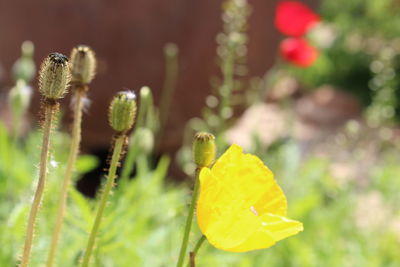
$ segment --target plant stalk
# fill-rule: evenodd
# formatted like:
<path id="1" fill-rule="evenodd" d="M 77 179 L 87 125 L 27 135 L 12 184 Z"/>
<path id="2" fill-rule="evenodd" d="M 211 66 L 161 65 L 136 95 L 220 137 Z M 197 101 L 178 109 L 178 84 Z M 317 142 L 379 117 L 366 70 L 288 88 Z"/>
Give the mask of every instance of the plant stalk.
<path id="1" fill-rule="evenodd" d="M 136 122 L 135 130 L 131 134 L 129 138 L 129 145 L 122 169 L 119 182 L 124 184 L 128 179 L 131 174 L 138 155 L 140 151 L 139 150 L 136 140 L 138 138 L 135 138 L 137 133 L 136 129 L 143 127 L 147 127 L 146 122 L 149 111 L 152 107 L 152 98 L 151 93 L 149 88 L 141 88 L 140 97 L 140 103 L 139 107 L 138 116 Z M 143 89 L 147 89 L 149 93 L 145 95 Z"/>
<path id="2" fill-rule="evenodd" d="M 166 53 L 165 57 L 166 61 L 166 67 L 165 71 L 166 71 L 164 83 L 161 97 L 160 110 L 160 129 L 158 138 L 155 140 L 159 140 L 162 138 L 165 131 L 165 127 L 167 122 L 172 99 L 176 86 L 178 74 L 178 59 L 177 52 L 173 53 Z"/>
<path id="3" fill-rule="evenodd" d="M 124 142 L 126 137 L 125 134 L 122 134 L 117 137 L 115 141 L 115 145 L 108 174 L 107 181 L 101 196 L 100 203 L 97 212 L 95 220 L 89 238 L 86 249 L 81 266 L 85 267 L 89 266 L 90 257 L 94 248 L 95 242 L 96 237 L 99 230 L 102 218 L 107 202 L 109 196 L 113 187 L 116 176 L 116 172 L 123 147 Z"/>
<path id="4" fill-rule="evenodd" d="M 198 251 L 206 239 L 206 236 L 204 235 L 202 235 L 197 242 L 192 252 L 190 252 L 190 261 L 188 265 L 188 266 L 193 267 L 195 267 L 195 258 L 198 252 Z"/>
<path id="5" fill-rule="evenodd" d="M 60 194 L 56 219 L 54 226 L 53 234 L 49 252 L 46 266 L 50 267 L 54 265 L 55 256 L 57 249 L 63 223 L 67 200 L 68 192 L 69 187 L 73 171 L 74 171 L 76 160 L 79 153 L 79 149 L 81 138 L 81 126 L 83 105 L 83 101 L 85 97 L 85 88 L 77 87 L 75 89 L 75 101 L 73 109 L 74 115 L 73 127 L 72 132 L 72 137 L 67 165 L 64 176 Z"/>
<path id="6" fill-rule="evenodd" d="M 35 224 L 45 186 L 45 182 L 47 175 L 47 168 L 49 155 L 50 139 L 51 132 L 53 119 L 54 115 L 54 106 L 46 104 L 45 109 L 45 119 L 43 127 L 43 137 L 41 154 L 39 170 L 39 178 L 37 188 L 34 197 L 29 215 L 25 241 L 23 251 L 20 267 L 24 267 L 28 266 L 32 246 Z"/>
<path id="7" fill-rule="evenodd" d="M 187 216 L 185 228 L 181 246 L 180 251 L 177 267 L 181 267 L 183 266 L 187 248 L 188 244 L 189 236 L 192 224 L 192 222 L 194 214 L 194 210 L 196 205 L 198 192 L 199 190 L 199 178 L 200 168 L 197 168 L 195 174 L 195 180 L 193 192 L 188 216 Z"/>

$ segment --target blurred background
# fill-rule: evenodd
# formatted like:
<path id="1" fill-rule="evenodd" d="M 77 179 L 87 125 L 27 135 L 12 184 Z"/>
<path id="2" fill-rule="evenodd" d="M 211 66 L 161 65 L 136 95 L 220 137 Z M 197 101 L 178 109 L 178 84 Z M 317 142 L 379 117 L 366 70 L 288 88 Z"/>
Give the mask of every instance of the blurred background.
<path id="1" fill-rule="evenodd" d="M 1 91 L 4 95 L 13 84 L 13 77 L 10 71 L 14 62 L 20 55 L 20 47 L 23 41 L 30 40 L 35 44 L 34 60 L 37 67 L 48 53 L 55 51 L 68 55 L 73 46 L 80 44 L 90 45 L 96 52 L 98 57 L 98 72 L 90 93 L 92 104 L 84 126 L 83 146 L 89 150 L 108 147 L 111 132 L 105 119 L 107 115 L 107 106 L 114 93 L 125 87 L 136 91 L 142 86 L 147 85 L 154 91 L 156 103 L 159 103 L 165 74 L 163 49 L 166 43 L 175 43 L 179 49 L 179 72 L 170 112 L 170 118 L 167 125 L 166 136 L 162 142 L 162 151 L 175 152 L 181 144 L 184 124 L 191 118 L 199 115 L 205 98 L 210 92 L 210 77 L 219 74 L 216 63 L 216 34 L 222 30 L 222 23 L 220 19 L 222 1 L 186 1 L 182 0 L 162 1 L 119 1 L 115 4 L 105 1 L 60 1 L 56 3 L 45 1 L 38 3 L 17 0 L 0 2 L 0 31 L 3 37 L 0 46 L 0 58 L 2 67 L 1 82 Z M 251 3 L 253 7 L 249 22 L 248 64 L 249 75 L 260 76 L 273 64 L 278 46 L 279 34 L 273 27 L 275 1 L 264 1 L 256 0 Z M 38 94 L 33 94 L 34 99 L 32 114 L 36 115 L 39 99 Z M 36 77 L 33 83 L 36 88 Z"/>
<path id="2" fill-rule="evenodd" d="M 107 107 L 113 95 L 126 87 L 138 93 L 139 105 L 146 102 L 145 121 L 132 132 L 129 151 L 136 151 L 122 166 L 131 182 L 116 188 L 105 227 L 110 233 L 100 239 L 95 258 L 97 266 L 130 266 L 133 261 L 139 266 L 172 266 L 176 259 L 195 166 L 191 157 L 191 141 L 195 131 L 208 131 L 216 135 L 219 155 L 233 142 L 258 156 L 269 166 L 288 197 L 289 216 L 304 223 L 305 231 L 267 250 L 236 254 L 216 250 L 209 245 L 203 247 L 198 257 L 198 266 L 400 266 L 400 194 L 400 17 L 400 0 L 366 0 L 272 1 L 250 0 L 202 1 L 171 0 L 167 1 L 45 1 L 35 2 L 16 0 L 0 2 L 0 201 L 1 243 L 11 245 L 0 248 L 0 265 L 9 266 L 16 262 L 23 235 L 24 222 L 33 188 L 40 136 L 39 117 L 40 98 L 37 92 L 37 70 L 46 54 L 56 51 L 68 55 L 74 45 L 85 44 L 94 48 L 98 59 L 97 74 L 89 90 L 90 103 L 83 119 L 82 155 L 78 160 L 75 186 L 72 190 L 65 230 L 68 235 L 62 241 L 63 251 L 59 256 L 59 266 L 76 266 L 92 219 L 96 193 L 104 171 L 112 132 L 107 122 Z M 69 142 L 71 118 L 69 106 L 71 100 L 68 95 L 62 102 L 62 119 L 54 135 L 53 166 L 42 215 L 52 218 Z M 38 225 L 40 237 L 34 251 L 33 266 L 41 266 L 41 254 L 46 253 L 50 234 L 51 218 Z M 150 87 L 155 101 L 144 102 L 140 94 L 142 85 Z M 17 158 L 20 168 L 12 168 Z"/>

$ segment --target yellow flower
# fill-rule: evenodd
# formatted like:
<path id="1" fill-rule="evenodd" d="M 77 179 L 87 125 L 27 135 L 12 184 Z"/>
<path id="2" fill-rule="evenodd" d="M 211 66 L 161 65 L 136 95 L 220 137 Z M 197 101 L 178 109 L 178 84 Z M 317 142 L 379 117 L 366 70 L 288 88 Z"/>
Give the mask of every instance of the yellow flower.
<path id="1" fill-rule="evenodd" d="M 252 250 L 267 248 L 273 245 L 278 241 L 296 234 L 304 229 L 302 223 L 286 218 L 287 204 L 285 195 L 274 179 L 273 174 L 258 157 L 250 154 L 243 154 L 242 148 L 236 145 L 232 145 L 217 161 L 212 168 L 202 168 L 200 175 L 200 191 L 197 206 L 197 218 L 200 229 L 212 245 L 220 249 L 233 252 L 244 252 Z"/>

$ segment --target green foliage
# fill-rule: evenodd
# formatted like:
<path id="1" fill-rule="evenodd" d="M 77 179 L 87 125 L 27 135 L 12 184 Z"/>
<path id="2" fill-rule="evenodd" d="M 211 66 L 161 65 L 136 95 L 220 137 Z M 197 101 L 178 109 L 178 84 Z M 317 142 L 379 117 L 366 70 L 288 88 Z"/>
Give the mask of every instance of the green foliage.
<path id="1" fill-rule="evenodd" d="M 400 213 L 398 209 L 400 185 L 399 150 L 391 144 L 386 147 L 383 141 L 370 138 L 365 142 L 349 139 L 347 145 L 337 148 L 350 153 L 352 167 L 360 159 L 358 153 L 372 153 L 361 146 L 378 141 L 377 160 L 363 162 L 362 172 L 348 174 L 343 182 L 334 171 L 335 159 L 330 158 L 332 151 L 326 151 L 326 157 L 314 155 L 306 156 L 299 143 L 287 138 L 277 142 L 265 150 L 256 145 L 254 150 L 273 171 L 277 180 L 288 197 L 290 217 L 304 223 L 304 232 L 279 243 L 269 249 L 244 253 L 234 253 L 217 250 L 205 242 L 196 258 L 198 266 L 231 266 L 235 267 L 266 266 L 400 266 Z M 150 155 L 159 141 L 154 138 L 161 127 L 149 88 L 142 88 L 136 130 L 132 133 L 130 146 L 122 175 L 106 208 L 93 256 L 93 266 L 172 266 L 176 264 L 190 195 L 190 189 L 166 179 L 170 159 L 164 155 L 154 166 Z M 327 21 L 334 24 L 339 35 L 332 46 L 322 55 L 316 65 L 306 70 L 290 69 L 305 82 L 314 86 L 329 83 L 358 95 L 367 105 L 377 94 L 363 88 L 381 74 L 386 77 L 387 72 L 374 72 L 369 64 L 386 56 L 379 53 L 367 53 L 364 47 L 354 50 L 349 49 L 347 41 L 355 33 L 364 36 L 380 34 L 378 40 L 383 40 L 387 49 L 399 30 L 390 25 L 388 15 L 397 9 L 393 0 L 352 0 L 323 1 L 322 14 Z M 37 180 L 37 166 L 41 141 L 41 132 L 33 129 L 22 141 L 8 132 L 0 121 L 0 245 L 0 266 L 15 266 L 24 240 L 26 221 Z M 216 96 L 208 97 L 203 119 L 195 118 L 188 122 L 188 129 L 185 133 L 185 143 L 191 143 L 194 131 L 213 129 L 223 147 L 227 144 L 223 134 L 229 125 L 224 123 L 233 115 L 231 109 L 235 104 L 235 92 L 242 87 L 237 72 L 245 66 L 246 20 L 250 10 L 245 1 L 233 0 L 225 4 L 224 31 L 218 38 L 221 69 L 223 80 L 215 84 Z M 43 265 L 49 249 L 61 183 L 64 171 L 70 140 L 67 134 L 54 131 L 48 181 L 37 224 L 31 263 L 33 267 Z M 69 193 L 64 226 L 55 266 L 78 266 L 94 219 L 98 199 L 89 199 L 72 187 Z M 91 155 L 81 155 L 77 162 L 75 180 L 98 166 L 98 159 Z M 194 169 L 190 148 L 184 146 L 181 152 L 184 171 L 191 174 Z M 200 233 L 194 222 L 188 249 L 193 249 Z M 399 69 L 398 55 L 388 61 L 386 71 Z M 379 100 L 372 100 L 375 106 L 381 107 L 388 104 Z M 396 86 L 400 83 L 387 78 L 387 84 Z M 135 177 L 129 177 L 134 165 L 136 172 Z M 361 13 L 364 19 L 354 20 Z M 224 122 L 221 128 L 217 122 Z"/>
<path id="2" fill-rule="evenodd" d="M 317 88 L 323 85 L 329 84 L 340 90 L 344 90 L 357 97 L 365 107 L 373 105 L 371 113 L 385 114 L 372 119 L 371 125 L 393 122 L 393 118 L 399 119 L 400 102 L 399 97 L 400 85 L 399 78 L 395 73 L 400 66 L 398 60 L 400 53 L 399 44 L 400 26 L 400 19 L 397 15 L 400 10 L 400 6 L 397 0 L 357 0 L 353 1 L 341 0 L 330 1 L 326 0 L 321 2 L 320 12 L 322 24 L 311 31 L 309 38 L 320 51 L 320 56 L 313 66 L 305 69 L 287 65 L 286 67 L 305 85 L 310 88 Z"/>
<path id="3" fill-rule="evenodd" d="M 395 266 L 400 264 L 400 257 L 396 252 L 400 242 L 390 227 L 391 220 L 400 216 L 396 208 L 399 201 L 400 182 L 396 178 L 400 172 L 398 151 L 389 149 L 383 153 L 381 163 L 369 166 L 370 182 L 366 188 L 351 182 L 343 184 L 332 176 L 330 159 L 316 157 L 302 158 L 300 147 L 295 142 L 287 141 L 263 154 L 263 159 L 272 170 L 288 197 L 290 216 L 304 222 L 305 231 L 280 243 L 269 249 L 239 254 L 221 251 L 212 247 L 206 242 L 200 250 L 197 259 L 198 266 L 320 266 L 322 261 L 325 266 Z M 176 263 L 189 196 L 188 189 L 165 180 L 170 161 L 168 157 L 162 157 L 155 168 L 151 168 L 147 156 L 139 155 L 137 159 L 137 174 L 133 179 L 120 181 L 110 199 L 103 222 L 94 254 L 94 266 L 172 266 Z M 17 149 L 13 148 L 5 128 L 0 123 L 0 230 L 0 242 L 7 245 L 0 246 L 0 266 L 14 266 L 23 241 L 27 214 L 36 180 L 36 169 L 32 162 L 37 160 L 37 148 L 40 143 L 40 133 L 35 131 L 28 135 L 25 143 L 21 143 Z M 57 257 L 57 266 L 76 266 L 82 254 L 89 230 L 93 222 L 97 200 L 84 197 L 81 193 L 71 188 L 60 247 Z M 60 183 L 65 161 L 65 153 L 69 140 L 65 134 L 55 133 L 52 161 L 60 162 L 57 168 L 52 167 L 48 181 L 44 202 L 40 211 L 31 266 L 41 266 L 49 246 Z M 391 212 L 380 229 L 364 229 L 357 226 L 357 199 L 371 191 L 379 192 Z M 84 155 L 79 158 L 77 165 L 80 173 L 89 171 L 96 166 L 97 160 L 92 156 Z M 191 235 L 189 248 L 193 248 L 196 240 L 200 235 L 198 231 Z"/>

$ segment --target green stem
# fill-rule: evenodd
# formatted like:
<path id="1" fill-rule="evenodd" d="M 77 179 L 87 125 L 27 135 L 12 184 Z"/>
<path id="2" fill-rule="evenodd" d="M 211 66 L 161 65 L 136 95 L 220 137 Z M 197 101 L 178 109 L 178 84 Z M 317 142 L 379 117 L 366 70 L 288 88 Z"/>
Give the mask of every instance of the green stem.
<path id="1" fill-rule="evenodd" d="M 116 172 L 121 154 L 125 138 L 125 134 L 121 134 L 121 135 L 117 137 L 112 157 L 107 179 L 107 182 L 101 196 L 100 203 L 97 212 L 95 220 L 89 238 L 86 249 L 81 266 L 84 267 L 90 266 L 89 265 L 90 258 L 95 244 L 95 240 L 101 223 L 102 218 L 107 202 L 109 196 L 113 187 L 116 176 Z"/>
<path id="2" fill-rule="evenodd" d="M 49 155 L 50 139 L 52 124 L 54 113 L 54 106 L 46 105 L 45 110 L 45 119 L 43 127 L 43 138 L 41 154 L 39 170 L 39 178 L 37 187 L 32 204 L 28 220 L 26 235 L 20 267 L 24 267 L 28 266 L 32 246 L 35 224 L 37 216 L 44 190 L 45 186 L 45 182 L 47 175 L 47 168 Z"/>
<path id="3" fill-rule="evenodd" d="M 135 143 L 135 138 L 133 137 L 132 141 L 125 159 L 124 162 L 124 164 L 121 172 L 120 185 L 126 182 L 131 174 L 138 155 L 139 153 L 139 148 L 136 142 Z"/>
<path id="4" fill-rule="evenodd" d="M 136 130 L 131 133 L 130 137 L 130 141 L 127 154 L 122 168 L 121 174 L 120 183 L 125 183 L 132 171 L 137 157 L 139 152 L 139 149 L 135 139 L 136 134 Z M 152 98 L 150 89 L 147 87 L 142 87 L 140 91 L 140 102 L 137 120 L 136 119 L 136 124 L 135 129 L 139 129 L 145 125 L 146 117 L 152 104 Z"/>
<path id="5" fill-rule="evenodd" d="M 160 110 L 160 129 L 157 140 L 159 140 L 162 138 L 165 126 L 167 122 L 171 103 L 174 91 L 176 87 L 176 83 L 178 74 L 178 56 L 177 58 L 178 53 L 177 48 L 175 44 L 167 44 L 165 48 L 166 68 L 166 73 L 162 93 L 161 97 Z"/>
<path id="6" fill-rule="evenodd" d="M 81 138 L 81 125 L 82 117 L 83 101 L 85 96 L 85 92 L 84 88 L 75 88 L 74 117 L 72 133 L 72 138 L 68 160 L 66 169 L 61 189 L 56 219 L 54 226 L 53 234 L 47 261 L 47 267 L 50 267 L 54 265 L 55 256 L 61 232 L 65 211 L 66 205 L 69 186 L 72 175 L 75 165 L 77 157 L 79 153 L 79 149 Z"/>
<path id="7" fill-rule="evenodd" d="M 195 258 L 198 252 L 198 251 L 206 239 L 206 236 L 204 235 L 202 235 L 197 242 L 192 252 L 190 252 L 190 261 L 188 265 L 188 266 L 193 267 L 195 267 Z"/>
<path id="8" fill-rule="evenodd" d="M 220 88 L 219 92 L 220 94 L 221 100 L 219 108 L 219 112 L 220 122 L 216 130 L 217 136 L 225 130 L 225 122 L 227 119 L 225 113 L 227 108 L 231 107 L 231 98 L 234 85 L 234 74 L 235 58 L 234 51 L 233 47 L 230 47 L 230 50 L 227 56 L 223 62 L 222 68 L 223 78 L 223 83 Z"/>
<path id="9" fill-rule="evenodd" d="M 224 109 L 225 108 L 230 106 L 230 102 L 231 96 L 233 90 L 234 78 L 234 52 L 232 48 L 229 50 L 231 50 L 228 56 L 224 62 L 223 65 L 222 69 L 223 75 L 223 83 L 221 89 L 221 96 L 222 96 L 220 108 L 220 115 L 222 116 Z"/>
<path id="10" fill-rule="evenodd" d="M 199 190 L 199 178 L 200 168 L 198 168 L 197 170 L 196 168 L 195 179 L 194 187 L 193 191 L 192 198 L 189 210 L 189 213 L 187 217 L 185 228 L 180 251 L 179 258 L 177 265 L 177 267 L 182 267 L 184 262 L 185 257 L 188 244 L 189 236 L 192 224 L 192 222 L 194 214 L 194 210 L 196 205 L 198 192 Z"/>

